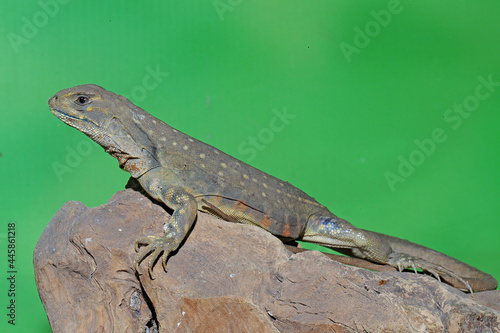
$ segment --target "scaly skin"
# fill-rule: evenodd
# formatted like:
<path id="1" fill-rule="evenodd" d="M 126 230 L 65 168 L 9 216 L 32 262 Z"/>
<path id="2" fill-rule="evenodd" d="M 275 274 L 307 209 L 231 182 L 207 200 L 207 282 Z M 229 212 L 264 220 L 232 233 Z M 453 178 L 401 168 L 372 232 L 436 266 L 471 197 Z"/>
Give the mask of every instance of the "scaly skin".
<path id="1" fill-rule="evenodd" d="M 48 101 L 53 114 L 67 124 L 78 129 L 103 147 L 109 154 L 118 159 L 121 168 L 126 169 L 148 194 L 173 210 L 173 215 L 164 225 L 164 236 L 151 236 L 139 237 L 136 241 L 136 270 L 146 257 L 150 257 L 148 266 L 150 274 L 157 259 L 161 257 L 164 268 L 171 252 L 177 249 L 191 228 L 198 210 L 209 213 L 229 221 L 256 225 L 285 240 L 304 240 L 340 250 L 356 257 L 379 263 L 388 264 L 398 268 L 420 268 L 467 290 L 479 290 L 496 289 L 497 281 L 491 276 L 451 257 L 405 240 L 357 228 L 348 222 L 336 216 L 310 196 L 288 183 L 269 175 L 210 146 L 178 131 L 133 104 L 127 99 L 95 85 L 83 85 L 60 91 Z"/>

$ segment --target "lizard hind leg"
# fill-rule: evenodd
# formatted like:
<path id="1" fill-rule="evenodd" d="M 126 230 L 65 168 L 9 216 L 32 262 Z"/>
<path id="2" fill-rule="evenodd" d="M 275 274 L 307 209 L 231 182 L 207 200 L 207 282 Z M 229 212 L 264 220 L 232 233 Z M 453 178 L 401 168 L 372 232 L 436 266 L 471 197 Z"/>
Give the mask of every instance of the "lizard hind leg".
<path id="1" fill-rule="evenodd" d="M 393 251 L 388 242 L 375 233 L 355 227 L 351 223 L 332 214 L 327 216 L 315 214 L 308 219 L 307 225 L 301 240 L 318 244 L 335 249 L 347 249 L 351 255 L 358 258 L 365 259 L 378 263 L 388 264 L 389 258 Z"/>
<path id="2" fill-rule="evenodd" d="M 436 263 L 423 259 L 418 255 L 411 255 L 401 252 L 402 249 L 394 249 L 395 246 L 403 242 L 419 249 L 423 249 L 423 247 L 416 244 L 366 230 L 357 228 L 345 220 L 332 215 L 327 216 L 313 215 L 309 218 L 304 234 L 301 239 L 305 241 L 318 244 L 338 250 L 342 253 L 348 254 L 355 257 L 393 266 L 400 271 L 404 269 L 412 269 L 417 273 L 417 268 L 430 273 L 439 280 L 444 276 L 449 276 L 457 280 L 459 285 L 472 293 L 472 289 L 467 281 L 452 271 Z"/>

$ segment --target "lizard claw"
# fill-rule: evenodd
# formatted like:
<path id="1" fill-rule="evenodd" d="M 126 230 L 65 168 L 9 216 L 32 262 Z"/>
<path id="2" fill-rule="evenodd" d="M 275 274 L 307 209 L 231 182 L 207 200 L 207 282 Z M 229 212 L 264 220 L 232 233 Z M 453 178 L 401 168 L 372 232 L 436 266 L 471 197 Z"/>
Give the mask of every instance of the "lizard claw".
<path id="1" fill-rule="evenodd" d="M 170 253 L 178 247 L 168 238 L 164 236 L 148 236 L 146 237 L 140 237 L 136 240 L 135 245 L 135 249 L 137 253 L 135 260 L 135 268 L 138 273 L 142 274 L 139 269 L 139 265 L 146 257 L 150 255 L 150 258 L 148 264 L 148 271 L 151 279 L 154 279 L 152 272 L 155 264 L 160 256 L 161 254 L 162 265 L 164 270 L 166 271 L 166 264 Z"/>
<path id="2" fill-rule="evenodd" d="M 408 268 L 412 268 L 417 274 L 417 268 L 427 272 L 431 274 L 439 281 L 441 281 L 441 276 L 446 275 L 450 276 L 457 280 L 464 285 L 464 287 L 470 291 L 471 295 L 473 295 L 473 291 L 468 282 L 461 277 L 449 270 L 441 266 L 424 260 L 420 258 L 416 257 L 403 253 L 392 253 L 389 258 L 388 263 L 394 267 L 397 267 L 399 271 Z"/>

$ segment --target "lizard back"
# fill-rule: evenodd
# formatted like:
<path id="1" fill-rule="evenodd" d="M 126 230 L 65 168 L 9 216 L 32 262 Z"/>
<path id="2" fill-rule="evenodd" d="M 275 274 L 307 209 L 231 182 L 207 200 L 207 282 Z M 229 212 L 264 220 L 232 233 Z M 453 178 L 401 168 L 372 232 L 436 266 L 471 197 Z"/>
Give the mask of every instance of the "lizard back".
<path id="1" fill-rule="evenodd" d="M 134 122 L 147 134 L 154 148 L 154 152 L 162 166 L 162 178 L 169 183 L 184 187 L 196 197 L 202 199 L 221 211 L 234 218 L 238 222 L 257 224 L 276 235 L 288 238 L 297 238 L 302 232 L 310 215 L 316 213 L 330 214 L 327 208 L 318 203 L 314 198 L 290 184 L 255 168 L 223 152 L 212 146 L 191 137 L 177 130 L 134 105 L 133 116 Z M 203 209 L 204 205 L 200 204 L 200 210 L 219 215 L 211 209 Z M 315 206 L 316 211 L 310 209 Z"/>

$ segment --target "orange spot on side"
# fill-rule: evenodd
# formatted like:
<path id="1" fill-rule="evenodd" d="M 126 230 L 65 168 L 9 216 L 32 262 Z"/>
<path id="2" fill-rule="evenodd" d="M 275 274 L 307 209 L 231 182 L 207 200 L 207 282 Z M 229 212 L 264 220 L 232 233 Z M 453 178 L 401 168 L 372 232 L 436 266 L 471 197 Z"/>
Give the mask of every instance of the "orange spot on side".
<path id="1" fill-rule="evenodd" d="M 233 206 L 234 211 L 243 211 L 246 207 L 243 205 L 238 201 L 234 201 L 232 206 Z"/>
<path id="2" fill-rule="evenodd" d="M 288 224 L 289 223 L 285 224 L 283 232 L 283 236 L 288 237 L 292 236 L 291 235 L 290 225 Z"/>
<path id="3" fill-rule="evenodd" d="M 268 229 L 271 227 L 272 223 L 272 221 L 270 217 L 266 215 L 266 216 L 262 217 L 264 218 L 262 219 L 260 224 L 263 228 Z"/>
<path id="4" fill-rule="evenodd" d="M 211 203 L 218 208 L 220 208 L 220 203 L 221 205 L 222 198 L 218 196 L 213 196 L 215 197 L 211 197 L 209 202 Z"/>

